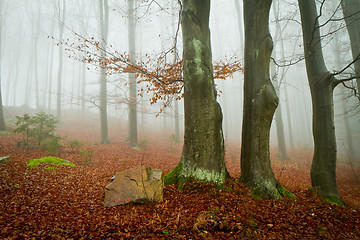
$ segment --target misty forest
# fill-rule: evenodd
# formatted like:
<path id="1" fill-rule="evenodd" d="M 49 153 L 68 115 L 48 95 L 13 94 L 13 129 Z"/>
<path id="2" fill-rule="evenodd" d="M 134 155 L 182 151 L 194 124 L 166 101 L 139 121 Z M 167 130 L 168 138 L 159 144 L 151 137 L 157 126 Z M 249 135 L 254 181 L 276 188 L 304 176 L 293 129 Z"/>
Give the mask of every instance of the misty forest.
<path id="1" fill-rule="evenodd" d="M 360 239 L 360 0 L 74 0 L 0 0 L 0 239 Z"/>

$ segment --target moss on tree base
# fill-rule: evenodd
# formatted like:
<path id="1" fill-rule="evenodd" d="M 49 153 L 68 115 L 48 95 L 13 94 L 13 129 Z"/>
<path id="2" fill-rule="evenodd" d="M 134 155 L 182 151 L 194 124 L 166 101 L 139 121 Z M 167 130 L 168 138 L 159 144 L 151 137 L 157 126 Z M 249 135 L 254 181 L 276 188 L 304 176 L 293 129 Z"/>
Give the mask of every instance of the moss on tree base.
<path id="1" fill-rule="evenodd" d="M 179 184 L 178 189 L 182 191 L 182 185 L 186 182 L 191 178 L 197 181 L 204 182 L 212 183 L 219 188 L 225 190 L 231 190 L 223 185 L 227 177 L 227 173 L 226 168 L 224 171 L 220 172 L 200 168 L 196 168 L 189 166 L 185 168 L 182 159 L 177 166 L 164 177 L 164 184 L 167 185 Z"/>
<path id="2" fill-rule="evenodd" d="M 345 205 L 345 203 L 343 201 L 340 197 L 341 196 L 329 195 L 321 194 L 320 188 L 319 187 L 317 188 L 312 187 L 309 191 L 312 192 L 317 196 L 324 202 L 335 205 L 342 207 L 346 206 Z"/>
<path id="3" fill-rule="evenodd" d="M 182 163 L 180 160 L 180 163 L 171 171 L 167 174 L 165 175 L 164 180 L 164 184 L 166 185 L 170 185 L 177 184 L 179 180 L 179 175 L 182 169 Z"/>
<path id="4" fill-rule="evenodd" d="M 275 183 L 271 181 L 267 180 L 263 180 L 261 183 L 253 181 L 254 182 L 249 182 L 247 183 L 245 182 L 251 191 L 252 198 L 253 197 L 257 199 L 282 199 L 282 197 L 296 198 L 297 197 L 285 188 L 276 180 L 275 179 Z"/>
<path id="5" fill-rule="evenodd" d="M 340 197 L 334 196 L 322 196 L 321 198 L 324 202 L 335 205 L 342 207 L 346 206 L 345 205 L 345 204 Z"/>

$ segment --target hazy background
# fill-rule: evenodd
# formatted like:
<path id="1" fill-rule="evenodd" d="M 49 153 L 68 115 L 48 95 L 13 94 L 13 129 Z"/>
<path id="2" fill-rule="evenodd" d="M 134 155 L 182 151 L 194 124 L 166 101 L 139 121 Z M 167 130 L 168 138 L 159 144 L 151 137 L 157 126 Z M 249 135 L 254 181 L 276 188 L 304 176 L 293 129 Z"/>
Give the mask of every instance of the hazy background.
<path id="1" fill-rule="evenodd" d="M 59 41 L 77 42 L 76 33 L 86 38 L 94 37 L 100 40 L 98 0 L 66 0 L 64 39 L 59 39 L 60 9 L 58 0 L 1 0 L 3 4 L 1 30 L 2 34 L 1 69 L 1 84 L 4 107 L 25 106 L 56 113 L 56 92 L 59 61 Z M 284 45 L 276 44 L 274 58 L 281 68 L 275 68 L 280 85 L 279 96 L 285 132 L 285 137 L 288 149 L 299 147 L 313 148 L 311 126 L 311 100 L 304 61 L 293 64 L 303 57 L 303 48 L 297 1 L 273 1 L 276 8 L 272 8 L 270 26 L 274 42 L 282 40 Z M 137 5 L 136 46 L 138 58 L 147 54 L 154 56 L 169 49 L 174 45 L 174 33 L 178 26 L 178 16 L 179 6 L 171 0 L 158 0 L 157 3 L 146 1 Z M 95 106 L 99 92 L 99 71 L 92 65 L 75 60 L 70 52 L 63 50 L 62 93 L 62 108 L 83 111 L 83 103 L 86 110 L 98 113 L 98 108 Z M 243 46 L 242 20 L 239 25 L 235 2 L 231 0 L 212 0 L 210 25 L 212 41 L 213 61 L 236 56 L 242 60 Z M 223 124 L 226 141 L 240 145 L 242 119 L 243 73 L 236 73 L 233 78 L 216 82 L 221 92 L 219 99 L 224 117 Z M 338 85 L 334 95 L 335 109 L 335 119 L 339 158 L 347 159 L 347 146 L 344 123 L 344 102 L 346 107 L 346 117 L 350 120 L 351 131 L 357 157 L 359 157 L 360 123 L 358 103 L 349 91 Z M 322 28 L 324 52 L 327 66 L 332 71 L 338 71 L 351 61 L 350 47 L 346 30 L 341 20 L 328 24 Z M 128 52 L 127 2 L 123 0 L 109 0 L 110 11 L 108 44 L 113 46 L 110 51 Z M 174 105 L 169 107 L 156 118 L 162 103 L 149 105 L 149 95 L 145 95 L 139 104 L 138 115 L 139 132 L 156 128 L 160 131 L 174 131 Z M 127 105 L 121 100 L 127 98 L 126 73 L 108 76 L 108 94 L 117 96 L 109 99 L 108 116 L 117 119 L 125 128 L 127 119 Z M 320 22 L 326 21 L 332 11 L 332 4 L 327 4 Z M 271 146 L 277 146 L 276 128 L 274 123 L 271 132 Z M 183 129 L 183 108 L 181 100 L 179 106 L 181 133 Z M 181 29 L 176 43 L 181 53 Z M 341 64 L 335 62 L 335 54 L 340 54 Z M 37 88 L 39 93 L 39 107 L 35 99 Z M 294 147 L 290 142 L 290 132 L 292 132 Z M 336 42 L 340 42 L 341 49 L 336 49 Z M 85 79 L 85 90 L 81 83 Z M 281 34 L 276 29 L 281 26 Z M 341 29 L 329 35 L 335 29 Z M 292 126 L 289 130 L 289 120 Z"/>

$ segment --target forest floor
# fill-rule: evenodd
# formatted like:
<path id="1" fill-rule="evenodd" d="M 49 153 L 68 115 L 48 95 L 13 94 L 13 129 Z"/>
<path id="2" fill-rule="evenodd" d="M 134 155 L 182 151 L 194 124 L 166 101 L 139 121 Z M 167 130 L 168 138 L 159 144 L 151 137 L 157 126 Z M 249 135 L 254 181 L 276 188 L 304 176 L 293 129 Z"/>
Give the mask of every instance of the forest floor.
<path id="1" fill-rule="evenodd" d="M 11 161 L 0 163 L 0 239 L 230 239 L 360 239 L 360 172 L 348 163 L 340 162 L 337 169 L 339 191 L 343 199 L 347 204 L 344 208 L 321 202 L 309 191 L 312 150 L 300 147 L 289 152 L 291 161 L 281 161 L 272 156 L 272 165 L 275 175 L 281 184 L 297 196 L 297 199 L 285 198 L 278 200 L 262 200 L 254 199 L 245 185 L 237 181 L 240 175 L 240 146 L 230 143 L 226 143 L 226 163 L 232 178 L 225 183 L 234 191 L 219 190 L 208 184 L 193 182 L 186 183 L 180 192 L 176 186 L 166 186 L 164 190 L 164 201 L 160 203 L 134 204 L 112 207 L 103 207 L 105 187 L 115 173 L 139 165 L 144 165 L 160 169 L 167 173 L 178 164 L 181 153 L 181 144 L 175 144 L 169 141 L 169 135 L 165 137 L 155 133 L 140 136 L 141 150 L 132 148 L 124 140 L 124 135 L 115 131 L 110 132 L 110 145 L 95 145 L 91 143 L 98 141 L 98 129 L 89 123 L 74 122 L 64 119 L 64 124 L 57 130 L 60 136 L 66 136 L 64 143 L 76 139 L 86 142 L 84 146 L 72 148 L 65 144 L 55 156 L 72 161 L 77 167 L 60 166 L 55 170 L 47 170 L 43 167 L 36 169 L 27 169 L 27 160 L 49 156 L 45 151 L 38 149 L 26 149 L 16 145 L 21 139 L 21 135 L 7 134 L 0 134 L 0 156 L 11 156 Z M 79 150 L 89 154 L 80 154 Z"/>

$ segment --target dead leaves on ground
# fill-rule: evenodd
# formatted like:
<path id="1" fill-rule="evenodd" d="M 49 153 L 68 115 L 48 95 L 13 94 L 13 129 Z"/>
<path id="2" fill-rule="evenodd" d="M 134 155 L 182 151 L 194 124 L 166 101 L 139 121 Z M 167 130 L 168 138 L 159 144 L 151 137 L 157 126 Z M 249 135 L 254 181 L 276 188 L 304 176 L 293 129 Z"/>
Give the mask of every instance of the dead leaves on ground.
<path id="1" fill-rule="evenodd" d="M 124 142 L 119 141 L 108 145 L 86 146 L 94 149 L 92 164 L 82 165 L 78 163 L 85 160 L 78 154 L 65 149 L 57 156 L 77 163 L 76 167 L 58 166 L 59 169 L 47 171 L 43 168 L 37 169 L 27 169 L 26 164 L 29 159 L 47 156 L 44 152 L 34 149 L 25 150 L 16 146 L 16 135 L 0 135 L 0 155 L 11 155 L 11 161 L 0 164 L 0 239 L 8 239 L 44 238 L 49 239 L 106 239 L 191 239 L 321 239 L 360 239 L 360 211 L 358 183 L 351 182 L 349 170 L 346 166 L 338 170 L 340 190 L 344 198 L 350 205 L 344 208 L 333 206 L 320 201 L 308 192 L 309 180 L 308 173 L 305 150 L 292 153 L 294 159 L 303 154 L 301 158 L 304 162 L 277 162 L 273 164 L 275 174 L 285 187 L 297 195 L 296 199 L 285 198 L 281 200 L 257 200 L 252 198 L 250 193 L 244 184 L 230 179 L 226 184 L 233 191 L 226 191 L 215 188 L 211 185 L 192 181 L 186 183 L 180 193 L 175 186 L 167 186 L 164 191 L 164 202 L 156 204 L 137 205 L 133 204 L 108 208 L 103 207 L 104 189 L 114 173 L 136 165 L 142 164 L 163 169 L 166 173 L 175 166 L 180 156 L 180 151 L 170 152 L 166 150 L 168 143 L 155 140 L 146 148 L 146 152 L 133 150 Z M 230 173 L 236 176 L 234 169 L 238 169 L 239 160 L 226 159 Z"/>

